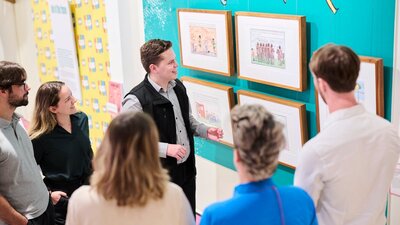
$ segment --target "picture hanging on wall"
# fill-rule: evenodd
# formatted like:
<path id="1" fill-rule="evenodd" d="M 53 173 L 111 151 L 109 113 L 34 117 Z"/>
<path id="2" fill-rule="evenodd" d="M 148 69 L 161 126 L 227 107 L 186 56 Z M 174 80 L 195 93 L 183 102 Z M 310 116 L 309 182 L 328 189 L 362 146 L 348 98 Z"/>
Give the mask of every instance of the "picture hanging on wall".
<path id="1" fill-rule="evenodd" d="M 247 80 L 297 91 L 304 91 L 307 87 L 306 56 L 306 20 L 305 16 L 282 15 L 273 14 L 242 12 L 235 12 L 236 38 L 236 46 L 238 74 L 239 77 Z"/>
<path id="2" fill-rule="evenodd" d="M 234 73 L 233 50 L 232 30 L 231 11 L 207 10 L 185 9 L 177 9 L 178 19 L 178 24 L 180 45 L 181 65 L 187 68 L 223 75 L 230 76 Z"/>
<path id="3" fill-rule="evenodd" d="M 192 111 L 192 114 L 196 120 L 212 127 L 217 127 L 223 129 L 224 135 L 220 142 L 233 147 L 233 143 L 232 130 L 230 116 L 230 109 L 234 106 L 233 89 L 232 87 L 227 86 L 205 81 L 189 77 L 181 77 L 182 80 L 186 88 L 189 98 Z"/>
<path id="4" fill-rule="evenodd" d="M 270 96 L 255 93 L 247 91 L 239 90 L 238 93 L 238 104 L 242 105 L 245 104 L 259 104 L 265 107 L 268 111 L 274 115 L 275 120 L 283 124 L 284 128 L 283 130 L 286 141 L 286 146 L 281 152 L 279 158 L 279 162 L 283 165 L 293 168 L 297 166 L 298 155 L 303 145 L 308 140 L 307 130 L 306 115 L 305 104 L 292 101 Z"/>
<path id="5" fill-rule="evenodd" d="M 361 60 L 359 76 L 356 83 L 355 91 L 354 91 L 357 102 L 363 105 L 367 111 L 378 115 L 384 117 L 384 102 L 383 79 L 383 61 L 381 58 L 367 57 L 360 56 L 360 60 Z M 316 90 L 316 95 L 317 123 L 317 128 L 319 132 L 322 129 L 325 121 L 329 114 L 329 110 L 327 106 Z"/>

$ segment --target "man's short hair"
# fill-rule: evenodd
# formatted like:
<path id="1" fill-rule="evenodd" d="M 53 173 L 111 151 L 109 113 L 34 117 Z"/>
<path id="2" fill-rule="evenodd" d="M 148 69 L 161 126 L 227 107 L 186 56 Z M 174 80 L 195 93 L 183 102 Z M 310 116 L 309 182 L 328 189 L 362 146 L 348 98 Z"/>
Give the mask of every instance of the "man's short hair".
<path id="1" fill-rule="evenodd" d="M 310 61 L 309 66 L 312 73 L 318 78 L 325 80 L 329 85 L 332 90 L 339 93 L 350 92 L 354 90 L 356 85 L 356 81 L 358 77 L 360 68 L 360 60 L 357 54 L 351 49 L 345 46 L 336 45 L 332 44 L 328 44 L 315 51 Z"/>
<path id="2" fill-rule="evenodd" d="M 13 84 L 17 84 L 21 83 L 25 81 L 27 76 L 26 73 L 25 69 L 18 64 L 13 62 L 4 61 L 0 61 L 0 89 L 9 89 Z"/>
<path id="3" fill-rule="evenodd" d="M 261 180 L 272 176 L 276 169 L 278 164 L 278 159 L 280 151 L 284 148 L 285 142 L 283 131 L 283 125 L 275 120 L 272 114 L 267 111 L 263 106 L 255 104 L 253 105 L 237 105 L 232 109 L 231 113 L 234 147 L 239 154 L 240 160 L 247 170 L 248 174 L 255 180 Z"/>
<path id="4" fill-rule="evenodd" d="M 142 46 L 140 49 L 141 57 L 141 61 L 143 66 L 147 73 L 151 72 L 149 66 L 152 64 L 157 65 L 162 59 L 160 55 L 167 50 L 172 47 L 172 42 L 164 40 L 158 39 L 153 39 L 148 41 L 144 44 Z"/>

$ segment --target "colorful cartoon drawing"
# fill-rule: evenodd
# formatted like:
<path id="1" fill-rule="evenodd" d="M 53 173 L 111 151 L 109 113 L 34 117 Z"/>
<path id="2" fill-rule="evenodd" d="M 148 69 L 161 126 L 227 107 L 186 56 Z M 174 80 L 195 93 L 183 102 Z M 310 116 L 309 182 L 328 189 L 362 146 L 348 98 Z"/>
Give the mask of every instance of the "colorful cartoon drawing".
<path id="1" fill-rule="evenodd" d="M 42 29 L 41 28 L 37 28 L 36 35 L 37 33 L 37 37 L 40 41 L 42 38 Z"/>
<path id="2" fill-rule="evenodd" d="M 85 26 L 87 30 L 92 30 L 92 20 L 91 15 L 86 15 L 85 17 L 84 15 L 85 21 Z"/>
<path id="3" fill-rule="evenodd" d="M 195 104 L 195 110 L 194 114 L 197 119 L 202 122 L 211 126 L 220 127 L 221 127 L 221 118 L 220 111 L 218 105 L 218 99 L 214 98 L 211 96 L 206 95 L 202 93 L 194 93 L 193 96 L 193 101 Z"/>
<path id="4" fill-rule="evenodd" d="M 364 102 L 365 98 L 365 85 L 363 81 L 357 81 L 355 89 L 355 95 L 357 102 L 361 103 Z"/>
<path id="5" fill-rule="evenodd" d="M 103 53 L 103 49 L 102 38 L 100 37 L 96 38 L 95 39 L 95 44 L 96 52 L 99 53 Z"/>
<path id="6" fill-rule="evenodd" d="M 105 17 L 102 17 L 102 19 L 103 31 L 106 32 L 107 28 L 107 22 Z"/>
<path id="7" fill-rule="evenodd" d="M 94 9 L 98 9 L 99 7 L 99 1 L 97 0 L 92 0 L 92 8 Z"/>
<path id="8" fill-rule="evenodd" d="M 83 35 L 79 35 L 79 38 L 78 45 L 80 49 L 85 49 L 85 36 Z"/>
<path id="9" fill-rule="evenodd" d="M 196 102 L 197 115 L 199 118 L 203 118 L 205 119 L 206 117 L 205 108 L 203 104 Z"/>
<path id="10" fill-rule="evenodd" d="M 270 30 L 250 29 L 251 49 L 251 63 L 266 66 L 275 67 L 285 69 L 286 65 L 285 54 L 286 50 L 285 49 L 285 33 L 283 32 Z"/>
<path id="11" fill-rule="evenodd" d="M 51 59 L 51 51 L 49 47 L 45 47 L 45 55 L 46 59 Z"/>
<path id="12" fill-rule="evenodd" d="M 40 70 L 42 75 L 47 75 L 47 71 L 46 66 L 44 63 L 41 63 L 40 67 L 41 69 Z"/>
<path id="13" fill-rule="evenodd" d="M 190 39 L 190 43 L 191 53 L 194 54 L 204 55 L 208 56 L 217 57 L 217 38 L 216 29 L 214 25 L 200 24 L 190 24 L 189 27 Z"/>
<path id="14" fill-rule="evenodd" d="M 42 22 L 45 23 L 47 22 L 47 17 L 46 10 L 42 10 L 41 15 L 42 13 Z"/>
<path id="15" fill-rule="evenodd" d="M 104 80 L 100 80 L 102 81 L 99 81 L 99 90 L 100 94 L 105 96 L 107 94 L 106 89 L 106 85 Z"/>
<path id="16" fill-rule="evenodd" d="M 97 98 L 93 98 L 92 101 L 92 106 L 94 111 L 98 113 L 100 112 L 99 100 Z"/>
<path id="17" fill-rule="evenodd" d="M 96 72 L 96 62 L 94 57 L 89 57 L 88 61 L 89 65 L 89 68 L 91 72 Z"/>
<path id="18" fill-rule="evenodd" d="M 85 89 L 88 90 L 89 90 L 89 79 L 87 75 L 84 75 L 83 78 L 82 84 Z"/>

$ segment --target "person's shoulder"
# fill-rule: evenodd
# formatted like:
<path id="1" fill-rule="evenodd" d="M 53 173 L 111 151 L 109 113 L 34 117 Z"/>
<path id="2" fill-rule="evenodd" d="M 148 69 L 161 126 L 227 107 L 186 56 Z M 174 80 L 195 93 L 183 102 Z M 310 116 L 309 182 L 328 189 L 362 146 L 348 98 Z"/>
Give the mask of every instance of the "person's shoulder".
<path id="1" fill-rule="evenodd" d="M 288 185 L 290 186 L 287 186 L 279 187 L 279 191 L 285 193 L 285 194 L 289 194 L 291 195 L 298 196 L 296 195 L 303 197 L 309 197 L 307 193 L 301 188 L 296 186 Z"/>
<path id="2" fill-rule="evenodd" d="M 167 182 L 165 190 L 165 194 L 172 197 L 173 198 L 178 198 L 180 196 L 185 196 L 183 191 L 181 187 L 176 184 L 171 182 Z"/>
<path id="3" fill-rule="evenodd" d="M 206 207 L 206 208 L 204 211 L 204 213 L 208 213 L 212 214 L 221 215 L 225 214 L 228 212 L 225 210 L 230 209 L 231 214 L 236 214 L 235 210 L 236 211 L 238 211 L 238 207 L 236 206 L 240 206 L 239 209 L 242 205 L 240 199 L 235 198 L 231 198 L 229 199 L 213 203 Z"/>
<path id="4" fill-rule="evenodd" d="M 315 154 L 319 156 L 320 157 L 322 153 L 321 149 L 325 149 L 329 146 L 326 146 L 326 142 L 324 140 L 323 142 L 324 138 L 320 133 L 314 137 L 307 141 L 303 146 L 301 150 L 300 154 L 302 157 L 309 157 L 309 155 L 313 155 Z"/>
<path id="5" fill-rule="evenodd" d="M 225 224 L 228 221 L 232 220 L 232 218 L 236 218 L 238 214 L 240 211 L 237 207 L 233 207 L 237 204 L 232 204 L 232 199 L 227 200 L 213 203 L 206 207 L 202 213 L 201 224 L 220 224 L 220 222 L 225 220 Z"/>
<path id="6" fill-rule="evenodd" d="M 282 197 L 283 198 L 293 203 L 297 203 L 303 205 L 313 205 L 313 202 L 311 198 L 306 191 L 299 187 L 293 186 L 286 186 L 278 188 L 280 193 L 281 193 Z"/>
<path id="7" fill-rule="evenodd" d="M 177 78 L 178 79 L 173 80 L 175 81 L 175 87 L 181 88 L 185 90 L 186 90 L 186 88 L 181 80 Z"/>
<path id="8" fill-rule="evenodd" d="M 2 130 L 0 128 L 0 153 L 11 152 L 9 151 L 14 151 L 14 147 L 13 146 L 6 136 L 4 135 Z M 1 158 L 0 160 L 1 162 Z"/>
<path id="9" fill-rule="evenodd" d="M 80 112 L 77 112 L 74 114 L 72 116 L 80 120 L 87 120 L 88 118 L 87 114 L 82 111 L 78 111 Z"/>
<path id="10" fill-rule="evenodd" d="M 95 188 L 92 187 L 88 185 L 83 185 L 73 192 L 73 193 L 70 197 L 69 205 L 70 204 L 72 204 L 77 206 L 81 208 L 89 207 L 93 205 L 94 204 L 98 204 L 100 203 L 102 199 L 95 189 Z"/>
<path id="11" fill-rule="evenodd" d="M 76 198 L 79 199 L 83 196 L 87 196 L 89 192 L 90 192 L 92 188 L 88 185 L 83 185 L 73 192 L 74 193 L 70 196 L 71 200 Z"/>

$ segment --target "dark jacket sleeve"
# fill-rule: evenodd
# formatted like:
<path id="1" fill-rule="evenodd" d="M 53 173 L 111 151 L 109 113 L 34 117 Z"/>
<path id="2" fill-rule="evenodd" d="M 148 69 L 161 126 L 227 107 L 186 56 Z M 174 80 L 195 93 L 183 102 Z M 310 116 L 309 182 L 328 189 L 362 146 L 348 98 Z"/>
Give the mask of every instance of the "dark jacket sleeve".
<path id="1" fill-rule="evenodd" d="M 34 156 L 37 164 L 39 165 L 41 164 L 45 149 L 42 146 L 40 137 L 32 140 L 32 143 L 34 152 Z"/>
<path id="2" fill-rule="evenodd" d="M 79 120 L 78 121 L 78 125 L 86 136 L 87 135 L 88 139 L 89 137 L 89 132 L 88 119 L 87 115 L 83 112 L 79 112 L 74 115 L 77 116 Z"/>

